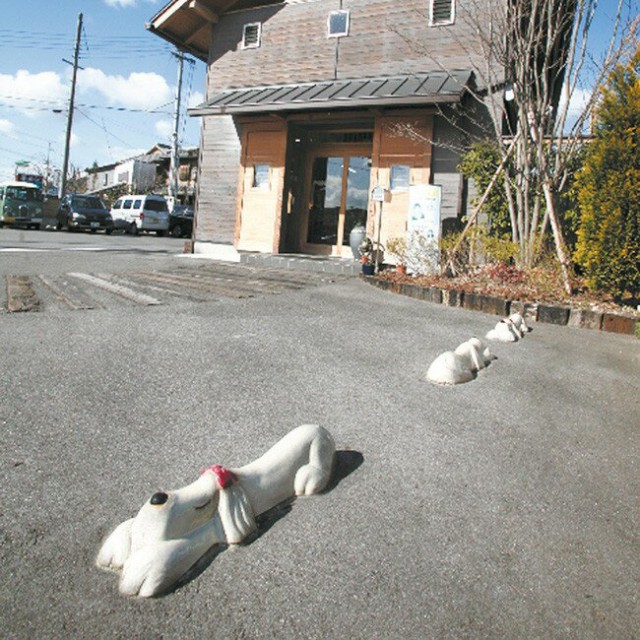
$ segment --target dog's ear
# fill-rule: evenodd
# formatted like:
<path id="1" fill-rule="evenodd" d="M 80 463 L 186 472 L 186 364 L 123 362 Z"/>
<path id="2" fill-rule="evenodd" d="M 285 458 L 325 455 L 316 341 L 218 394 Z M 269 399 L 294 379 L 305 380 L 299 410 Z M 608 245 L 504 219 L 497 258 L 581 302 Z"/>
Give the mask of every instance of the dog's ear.
<path id="1" fill-rule="evenodd" d="M 219 490 L 219 494 L 218 513 L 224 530 L 226 541 L 229 543 L 236 544 L 240 542 L 250 534 L 256 527 L 255 519 L 252 508 L 243 489 L 237 482 L 230 486 Z"/>

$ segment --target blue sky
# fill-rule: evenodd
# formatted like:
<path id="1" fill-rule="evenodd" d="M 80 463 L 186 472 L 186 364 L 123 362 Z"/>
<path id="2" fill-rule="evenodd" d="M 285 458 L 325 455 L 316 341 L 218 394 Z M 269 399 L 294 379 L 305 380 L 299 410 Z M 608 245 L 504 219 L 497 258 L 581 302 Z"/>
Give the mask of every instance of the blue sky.
<path id="1" fill-rule="evenodd" d="M 145 29 L 145 23 L 166 4 L 165 0 L 25 0 L 20 2 L 10 1 L 16 8 L 4 11 L 0 27 L 0 181 L 12 178 L 16 162 L 25 160 L 45 166 L 48 155 L 51 166 L 62 166 L 72 67 L 62 60 L 72 61 L 79 12 L 83 14 L 82 44 L 74 116 L 70 163 L 81 170 L 95 163 L 106 164 L 146 151 L 159 141 L 170 144 L 174 118 L 173 114 L 178 66 L 170 45 Z M 184 64 L 182 114 L 187 104 L 202 102 L 205 83 L 205 64 L 198 60 L 193 64 Z M 183 115 L 180 130 L 181 145 L 197 146 L 199 142 L 200 120 Z"/>

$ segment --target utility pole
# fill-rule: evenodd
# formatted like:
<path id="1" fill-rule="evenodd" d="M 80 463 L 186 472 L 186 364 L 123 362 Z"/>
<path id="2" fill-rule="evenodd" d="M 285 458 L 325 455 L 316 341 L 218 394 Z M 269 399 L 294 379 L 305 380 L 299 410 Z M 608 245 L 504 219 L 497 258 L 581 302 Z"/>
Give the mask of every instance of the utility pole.
<path id="1" fill-rule="evenodd" d="M 179 183 L 178 179 L 179 165 L 179 133 L 180 111 L 184 57 L 184 52 L 177 50 L 174 54 L 178 60 L 178 72 L 174 114 L 174 127 L 172 137 L 172 146 L 170 162 L 170 166 L 169 195 L 172 200 L 172 207 L 176 205 L 178 194 Z"/>
<path id="2" fill-rule="evenodd" d="M 72 127 L 74 106 L 76 83 L 78 64 L 83 15 L 81 12 L 78 16 L 77 30 L 74 54 L 72 81 L 68 113 L 66 135 L 63 164 L 59 192 L 60 200 L 64 197 L 66 190 L 67 176 L 69 161 L 69 155 Z"/>
<path id="3" fill-rule="evenodd" d="M 51 187 L 51 173 L 50 158 L 52 143 L 49 141 L 47 144 L 46 169 L 45 182 L 45 192 Z"/>

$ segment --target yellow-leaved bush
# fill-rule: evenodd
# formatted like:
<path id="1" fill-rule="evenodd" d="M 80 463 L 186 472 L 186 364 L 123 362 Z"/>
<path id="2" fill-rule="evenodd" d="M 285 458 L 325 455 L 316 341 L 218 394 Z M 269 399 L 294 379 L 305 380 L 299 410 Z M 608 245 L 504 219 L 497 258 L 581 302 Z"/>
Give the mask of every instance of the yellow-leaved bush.
<path id="1" fill-rule="evenodd" d="M 602 100 L 596 112 L 596 139 L 590 143 L 584 165 L 577 176 L 577 189 L 581 220 L 574 259 L 583 268 L 587 283 L 591 289 L 607 292 L 618 298 L 630 295 L 636 298 L 640 292 L 640 75 L 640 46 L 628 63 L 616 67 L 603 91 Z"/>

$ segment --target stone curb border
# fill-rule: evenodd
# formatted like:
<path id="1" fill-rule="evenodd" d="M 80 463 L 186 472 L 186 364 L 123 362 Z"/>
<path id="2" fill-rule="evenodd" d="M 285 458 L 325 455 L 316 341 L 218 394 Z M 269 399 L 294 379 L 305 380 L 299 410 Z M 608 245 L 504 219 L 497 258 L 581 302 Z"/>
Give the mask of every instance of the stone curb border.
<path id="1" fill-rule="evenodd" d="M 428 287 L 407 283 L 401 283 L 379 279 L 374 276 L 360 276 L 368 283 L 378 288 L 428 302 L 479 311 L 504 317 L 516 312 L 521 314 L 528 320 L 540 322 L 636 336 L 640 339 L 640 319 L 625 315 L 607 312 L 600 312 L 568 306 L 513 301 L 487 295 L 470 293 L 462 291 Z"/>

